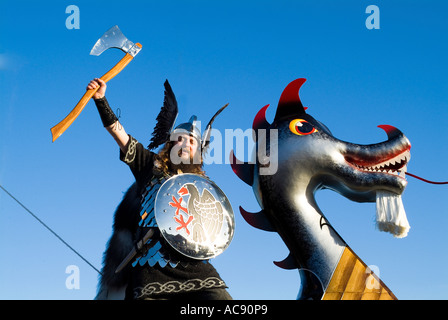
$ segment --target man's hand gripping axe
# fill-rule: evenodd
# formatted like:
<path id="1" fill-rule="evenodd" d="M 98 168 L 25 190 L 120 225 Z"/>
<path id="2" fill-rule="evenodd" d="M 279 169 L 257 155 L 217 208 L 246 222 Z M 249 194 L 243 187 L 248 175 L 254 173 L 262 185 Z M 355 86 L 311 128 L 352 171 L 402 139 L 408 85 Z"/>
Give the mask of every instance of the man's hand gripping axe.
<path id="1" fill-rule="evenodd" d="M 103 36 L 96 42 L 89 54 L 98 56 L 104 51 L 110 48 L 118 48 L 125 52 L 126 54 L 114 67 L 100 78 L 106 82 L 107 82 L 113 78 L 122 71 L 141 49 L 142 45 L 138 43 L 135 44 L 127 39 L 120 30 L 118 26 L 114 26 L 103 34 Z M 74 108 L 63 120 L 53 127 L 51 129 L 53 142 L 72 124 L 82 111 L 88 102 L 99 88 L 98 86 L 96 89 L 88 90 Z"/>

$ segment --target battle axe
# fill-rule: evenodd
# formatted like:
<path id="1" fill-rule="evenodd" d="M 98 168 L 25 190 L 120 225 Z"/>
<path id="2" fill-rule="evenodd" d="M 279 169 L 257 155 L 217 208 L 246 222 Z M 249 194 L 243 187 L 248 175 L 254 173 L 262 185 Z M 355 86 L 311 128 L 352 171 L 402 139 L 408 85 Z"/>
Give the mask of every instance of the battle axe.
<path id="1" fill-rule="evenodd" d="M 127 65 L 141 49 L 142 45 L 138 43 L 135 44 L 127 39 L 120 30 L 118 26 L 114 26 L 104 33 L 102 37 L 96 42 L 89 54 L 98 56 L 104 51 L 110 48 L 118 48 L 127 54 L 114 66 L 114 67 L 100 78 L 106 82 L 107 82 L 113 78 L 127 66 Z M 63 120 L 53 127 L 51 129 L 53 142 L 69 127 L 82 111 L 88 102 L 99 88 L 88 90 L 74 108 Z"/>

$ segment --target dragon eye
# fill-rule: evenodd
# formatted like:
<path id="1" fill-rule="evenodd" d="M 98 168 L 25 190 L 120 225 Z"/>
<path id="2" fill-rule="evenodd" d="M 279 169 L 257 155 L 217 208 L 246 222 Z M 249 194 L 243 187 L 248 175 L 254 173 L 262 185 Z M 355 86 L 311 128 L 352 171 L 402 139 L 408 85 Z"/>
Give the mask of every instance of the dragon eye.
<path id="1" fill-rule="evenodd" d="M 295 119 L 290 122 L 290 123 L 289 127 L 292 133 L 296 134 L 297 135 L 308 135 L 317 132 L 318 130 L 312 125 L 307 121 L 302 119 Z"/>

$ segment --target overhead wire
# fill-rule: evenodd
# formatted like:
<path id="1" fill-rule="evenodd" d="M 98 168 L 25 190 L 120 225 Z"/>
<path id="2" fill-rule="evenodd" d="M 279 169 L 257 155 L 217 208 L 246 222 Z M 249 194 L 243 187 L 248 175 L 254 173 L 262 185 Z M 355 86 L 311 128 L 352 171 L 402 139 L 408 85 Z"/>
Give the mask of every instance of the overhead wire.
<path id="1" fill-rule="evenodd" d="M 29 209 L 20 201 L 16 198 L 6 189 L 1 185 L 0 184 L 0 188 L 11 198 L 17 203 L 42 225 L 56 237 L 66 246 L 77 255 L 100 275 L 102 274 L 98 269 L 69 244 L 59 235 L 51 228 L 45 223 L 35 214 Z"/>

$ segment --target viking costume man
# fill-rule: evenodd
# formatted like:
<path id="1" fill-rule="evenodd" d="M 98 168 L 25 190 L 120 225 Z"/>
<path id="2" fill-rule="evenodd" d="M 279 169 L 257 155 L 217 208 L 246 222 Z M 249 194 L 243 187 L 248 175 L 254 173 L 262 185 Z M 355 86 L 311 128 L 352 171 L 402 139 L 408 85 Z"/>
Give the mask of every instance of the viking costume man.
<path id="1" fill-rule="evenodd" d="M 155 201 L 157 193 L 165 181 L 181 173 L 192 173 L 205 177 L 205 173 L 202 169 L 202 156 L 209 143 L 211 125 L 215 118 L 227 105 L 221 108 L 208 124 L 202 140 L 200 131 L 196 126 L 196 116 L 192 116 L 189 122 L 178 125 L 173 131 L 178 112 L 176 98 L 167 80 L 166 82 L 164 102 L 157 119 L 150 145 L 146 148 L 133 137 L 127 134 L 110 107 L 105 96 L 106 84 L 100 79 L 94 79 L 86 89 L 94 89 L 101 86 L 93 97 L 104 126 L 120 146 L 120 160 L 128 165 L 136 181 L 129 189 L 116 210 L 114 218 L 113 232 L 103 257 L 103 267 L 96 299 L 108 299 L 121 298 L 130 299 L 231 299 L 225 283 L 207 259 L 193 259 L 176 250 L 163 236 L 155 218 Z M 187 232 L 187 222 L 179 214 L 178 222 L 183 224 Z M 163 148 L 157 154 L 151 151 L 163 144 Z"/>

